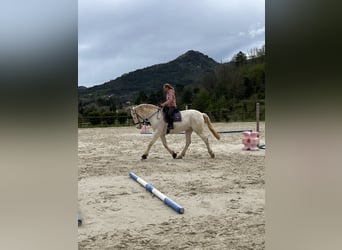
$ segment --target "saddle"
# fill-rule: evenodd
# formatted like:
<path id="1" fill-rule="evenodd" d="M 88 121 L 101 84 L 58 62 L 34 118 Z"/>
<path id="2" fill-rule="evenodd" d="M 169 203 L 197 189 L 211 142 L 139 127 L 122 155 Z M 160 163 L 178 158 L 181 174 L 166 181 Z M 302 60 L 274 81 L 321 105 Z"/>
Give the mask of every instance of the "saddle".
<path id="1" fill-rule="evenodd" d="M 179 108 L 175 108 L 173 113 L 172 118 L 173 122 L 181 122 L 182 120 L 181 112 L 177 109 Z M 167 122 L 166 114 L 166 110 L 164 108 L 163 111 L 163 117 L 165 122 Z"/>

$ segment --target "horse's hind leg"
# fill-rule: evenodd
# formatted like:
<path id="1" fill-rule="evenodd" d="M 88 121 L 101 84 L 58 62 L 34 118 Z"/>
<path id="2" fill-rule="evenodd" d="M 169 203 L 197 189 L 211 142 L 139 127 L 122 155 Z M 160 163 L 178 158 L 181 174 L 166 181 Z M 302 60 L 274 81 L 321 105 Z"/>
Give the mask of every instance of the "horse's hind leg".
<path id="1" fill-rule="evenodd" d="M 210 154 L 211 158 L 215 158 L 215 155 L 210 147 L 208 137 L 204 135 L 204 133 L 203 132 L 199 132 L 195 131 L 198 136 L 203 140 L 207 147 L 208 153 Z"/>
<path id="2" fill-rule="evenodd" d="M 186 139 L 186 143 L 184 148 L 180 155 L 177 157 L 180 159 L 185 156 L 185 154 L 188 148 L 191 143 L 191 135 L 193 131 L 193 129 L 191 128 L 186 131 L 185 132 Z"/>
<path id="3" fill-rule="evenodd" d="M 176 153 L 168 147 L 165 135 L 161 135 L 161 140 L 164 146 L 169 152 L 172 156 L 174 158 L 176 158 L 177 154 L 178 153 Z"/>

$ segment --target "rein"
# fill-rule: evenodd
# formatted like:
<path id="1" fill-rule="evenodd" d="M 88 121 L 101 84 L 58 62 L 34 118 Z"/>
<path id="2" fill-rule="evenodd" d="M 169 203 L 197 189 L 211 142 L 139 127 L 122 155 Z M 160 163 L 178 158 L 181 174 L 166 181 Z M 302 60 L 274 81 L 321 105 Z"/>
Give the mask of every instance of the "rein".
<path id="1" fill-rule="evenodd" d="M 150 117 L 144 118 L 136 112 L 134 108 L 133 107 L 133 111 L 134 115 L 136 115 L 138 121 L 136 124 L 133 119 L 134 125 L 143 124 L 141 125 L 146 125 L 150 124 L 149 119 L 153 117 L 156 113 L 157 115 L 157 119 L 159 119 L 159 116 L 158 116 L 161 109 L 159 107 L 158 110 L 149 116 Z M 141 122 L 140 120 L 141 118 Z"/>

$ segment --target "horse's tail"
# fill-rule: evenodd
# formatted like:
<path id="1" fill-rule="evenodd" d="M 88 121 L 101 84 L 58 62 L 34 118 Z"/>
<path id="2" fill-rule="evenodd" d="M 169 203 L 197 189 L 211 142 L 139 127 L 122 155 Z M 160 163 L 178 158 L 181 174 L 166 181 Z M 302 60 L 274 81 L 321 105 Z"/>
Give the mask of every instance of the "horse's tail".
<path id="1" fill-rule="evenodd" d="M 207 125 L 209 129 L 216 138 L 218 140 L 220 140 L 220 136 L 213 127 L 209 117 L 207 114 L 203 113 L 202 112 L 203 116 L 203 117 L 205 121 L 205 122 Z"/>

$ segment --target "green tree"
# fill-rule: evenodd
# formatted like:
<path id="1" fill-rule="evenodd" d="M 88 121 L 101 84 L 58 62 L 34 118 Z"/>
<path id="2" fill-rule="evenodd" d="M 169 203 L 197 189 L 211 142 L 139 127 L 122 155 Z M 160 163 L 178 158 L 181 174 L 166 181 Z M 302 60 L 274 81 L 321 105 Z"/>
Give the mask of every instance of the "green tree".
<path id="1" fill-rule="evenodd" d="M 87 116 L 87 115 L 92 112 L 96 112 L 100 109 L 99 108 L 96 103 L 91 103 L 86 105 L 85 105 L 83 109 L 83 114 Z"/>
<path id="2" fill-rule="evenodd" d="M 144 91 L 140 91 L 137 98 L 136 99 L 134 103 L 137 105 L 143 103 L 147 103 L 148 101 L 148 97 Z"/>
<path id="3" fill-rule="evenodd" d="M 247 55 L 244 53 L 240 51 L 233 57 L 232 61 L 236 64 L 235 65 L 239 67 L 240 66 L 247 62 Z"/>
<path id="4" fill-rule="evenodd" d="M 184 91 L 181 99 L 182 103 L 187 104 L 191 104 L 192 102 L 193 94 L 191 90 L 192 89 L 186 88 L 185 91 Z"/>
<path id="5" fill-rule="evenodd" d="M 195 96 L 193 102 L 193 107 L 198 110 L 202 112 L 206 112 L 205 111 L 208 107 L 210 103 L 210 95 L 208 91 L 206 89 L 202 88 L 198 94 L 198 95 Z"/>

